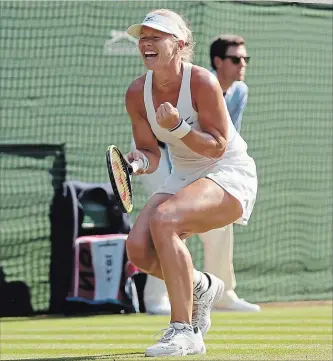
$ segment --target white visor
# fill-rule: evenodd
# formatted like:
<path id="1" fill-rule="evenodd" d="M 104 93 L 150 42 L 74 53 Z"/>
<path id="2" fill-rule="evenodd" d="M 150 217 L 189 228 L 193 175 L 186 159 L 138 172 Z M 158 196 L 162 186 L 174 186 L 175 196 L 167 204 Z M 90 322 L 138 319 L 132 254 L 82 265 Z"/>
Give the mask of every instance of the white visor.
<path id="1" fill-rule="evenodd" d="M 180 40 L 186 40 L 183 32 L 177 24 L 171 18 L 157 14 L 148 14 L 144 20 L 141 24 L 136 24 L 132 25 L 127 29 L 127 33 L 135 38 L 139 38 L 142 26 L 146 26 L 166 33 L 174 35 L 176 37 Z"/>

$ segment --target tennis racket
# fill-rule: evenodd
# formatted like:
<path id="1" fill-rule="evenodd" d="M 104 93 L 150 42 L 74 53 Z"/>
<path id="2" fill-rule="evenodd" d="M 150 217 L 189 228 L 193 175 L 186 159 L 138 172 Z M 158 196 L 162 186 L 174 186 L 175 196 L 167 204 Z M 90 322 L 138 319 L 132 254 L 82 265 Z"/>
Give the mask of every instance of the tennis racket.
<path id="1" fill-rule="evenodd" d="M 133 198 L 131 182 L 131 175 L 139 169 L 143 167 L 144 163 L 141 159 L 130 164 L 127 163 L 119 149 L 114 145 L 108 147 L 106 154 L 106 158 L 108 171 L 110 180 L 117 202 L 124 213 L 130 213 L 133 209 Z"/>

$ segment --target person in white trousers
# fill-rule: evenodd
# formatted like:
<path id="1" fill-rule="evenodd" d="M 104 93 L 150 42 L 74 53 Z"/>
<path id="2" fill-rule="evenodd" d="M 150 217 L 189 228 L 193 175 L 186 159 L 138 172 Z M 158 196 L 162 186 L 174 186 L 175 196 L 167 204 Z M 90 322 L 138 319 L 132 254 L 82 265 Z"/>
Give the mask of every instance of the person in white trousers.
<path id="1" fill-rule="evenodd" d="M 244 37 L 236 35 L 227 34 L 216 37 L 212 42 L 210 48 L 210 56 L 212 71 L 219 80 L 231 119 L 237 131 L 240 132 L 243 113 L 247 103 L 248 87 L 244 82 L 246 66 L 250 58 L 247 54 Z M 225 291 L 221 301 L 214 307 L 227 311 L 239 311 L 256 312 L 260 311 L 260 306 L 239 298 L 235 292 L 236 284 L 233 262 L 233 245 L 234 241 L 233 224 L 220 229 L 215 229 L 199 235 L 204 245 L 204 270 L 215 275 L 225 282 Z M 170 305 L 164 281 L 148 275 L 144 291 L 144 302 L 147 314 L 170 314 Z M 172 165 L 170 164 L 167 146 L 159 142 L 161 157 L 158 169 L 154 173 L 138 176 L 149 198 L 164 181 L 170 173 Z M 133 141 L 133 149 L 136 146 Z"/>

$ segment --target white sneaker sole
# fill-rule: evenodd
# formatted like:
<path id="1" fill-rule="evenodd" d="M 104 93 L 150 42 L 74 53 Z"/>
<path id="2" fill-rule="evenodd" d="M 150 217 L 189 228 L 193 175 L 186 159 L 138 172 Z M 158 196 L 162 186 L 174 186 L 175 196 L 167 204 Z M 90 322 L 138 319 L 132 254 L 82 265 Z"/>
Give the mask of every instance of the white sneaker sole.
<path id="1" fill-rule="evenodd" d="M 146 351 L 145 353 L 145 357 L 154 357 L 179 356 L 193 355 L 200 354 L 205 354 L 206 352 L 206 348 L 204 344 L 203 344 L 200 349 L 201 350 L 181 350 L 170 353 L 166 352 L 157 353 L 153 351 Z"/>

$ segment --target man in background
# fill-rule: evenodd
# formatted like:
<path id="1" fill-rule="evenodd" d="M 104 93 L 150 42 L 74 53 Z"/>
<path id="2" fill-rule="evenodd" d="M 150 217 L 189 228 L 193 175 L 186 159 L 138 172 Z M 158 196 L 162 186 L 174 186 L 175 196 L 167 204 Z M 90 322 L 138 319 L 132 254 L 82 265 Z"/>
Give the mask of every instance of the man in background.
<path id="1" fill-rule="evenodd" d="M 240 133 L 243 113 L 247 103 L 248 87 L 244 82 L 246 67 L 250 59 L 246 50 L 245 41 L 241 36 L 233 35 L 220 35 L 213 40 L 210 47 L 210 56 L 212 71 L 218 79 L 221 86 L 229 113 L 236 130 Z M 236 284 L 233 263 L 233 224 L 221 229 L 215 229 L 199 235 L 204 245 L 204 270 L 215 275 L 223 280 L 225 284 L 225 293 L 217 308 L 229 311 L 242 311 L 255 312 L 260 311 L 259 305 L 252 304 L 238 297 L 235 292 Z M 144 301 L 146 312 L 153 314 L 169 314 L 171 309 L 166 288 L 163 281 L 148 275 L 144 291 Z M 161 154 L 159 167 L 154 173 L 138 176 L 149 198 L 169 175 L 171 170 L 167 147 L 164 143 L 159 143 Z"/>
<path id="2" fill-rule="evenodd" d="M 247 102 L 248 94 L 248 86 L 244 83 L 246 68 L 250 58 L 247 53 L 245 41 L 243 37 L 237 35 L 227 34 L 218 36 L 212 41 L 210 48 L 210 58 L 212 71 L 219 80 L 231 119 L 237 131 L 240 132 L 241 128 L 242 118 Z M 256 312 L 260 311 L 260 306 L 246 301 L 239 298 L 235 292 L 236 284 L 233 263 L 233 245 L 234 241 L 233 228 L 233 223 L 222 229 L 215 229 L 200 235 L 199 235 L 204 244 L 204 267 L 205 271 L 212 273 L 223 280 L 225 284 L 225 291 L 222 299 L 216 307 L 223 310 Z"/>

